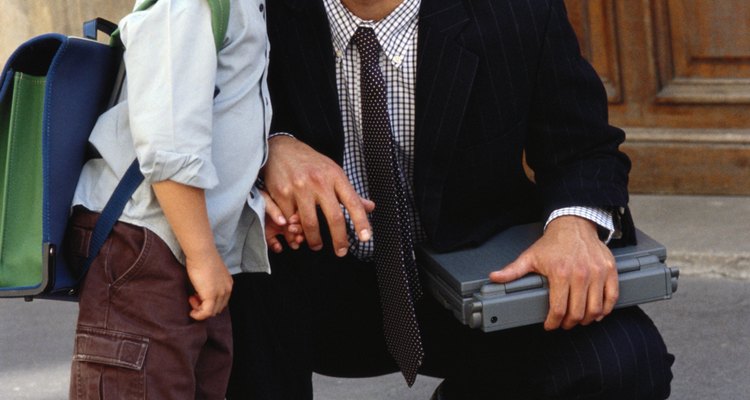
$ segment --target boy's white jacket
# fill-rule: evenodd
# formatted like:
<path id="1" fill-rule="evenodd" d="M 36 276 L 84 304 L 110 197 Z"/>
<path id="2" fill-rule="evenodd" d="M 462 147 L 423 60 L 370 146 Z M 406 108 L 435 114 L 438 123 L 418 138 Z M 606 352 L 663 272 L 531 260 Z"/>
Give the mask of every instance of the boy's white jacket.
<path id="1" fill-rule="evenodd" d="M 266 34 L 265 11 L 260 0 L 232 0 L 229 24 L 223 46 L 217 56 L 211 25 L 211 12 L 207 1 L 161 0 L 147 10 L 129 14 L 120 23 L 127 77 L 119 103 L 100 117 L 89 139 L 103 157 L 86 163 L 73 201 L 95 211 L 101 211 L 128 166 L 137 156 L 145 180 L 125 208 L 120 220 L 148 228 L 165 241 L 181 261 L 184 257 L 152 191 L 150 183 L 169 180 L 205 189 L 208 210 L 218 249 L 231 272 L 252 271 L 270 271 L 263 231 L 264 203 L 253 184 L 266 157 L 266 140 L 271 117 L 271 108 L 266 81 L 269 47 Z M 214 99 L 215 88 L 220 90 Z"/>

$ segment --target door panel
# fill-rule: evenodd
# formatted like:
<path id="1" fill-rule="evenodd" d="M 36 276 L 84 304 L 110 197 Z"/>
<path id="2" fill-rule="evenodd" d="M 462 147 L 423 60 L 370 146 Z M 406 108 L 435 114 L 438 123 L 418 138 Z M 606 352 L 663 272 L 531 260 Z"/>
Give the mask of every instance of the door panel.
<path id="1" fill-rule="evenodd" d="M 696 104 L 713 103 L 721 104 L 736 103 L 750 103 L 750 7 L 747 0 L 661 0 L 653 2 L 654 22 L 654 31 L 658 37 L 656 41 L 656 54 L 662 86 L 657 98 L 661 103 L 692 103 Z"/>
<path id="2" fill-rule="evenodd" d="M 750 194 L 750 2 L 746 0 L 566 0 L 570 18 L 581 43 L 582 52 L 601 76 L 609 95 L 611 123 L 625 129 L 628 137 L 622 149 L 634 160 L 630 188 L 635 193 L 732 194 Z"/>

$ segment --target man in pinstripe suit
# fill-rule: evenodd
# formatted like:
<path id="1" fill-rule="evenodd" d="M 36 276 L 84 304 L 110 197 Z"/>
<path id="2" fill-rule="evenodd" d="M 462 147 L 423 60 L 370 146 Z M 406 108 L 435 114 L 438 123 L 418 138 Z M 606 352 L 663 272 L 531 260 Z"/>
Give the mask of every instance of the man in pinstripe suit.
<path id="1" fill-rule="evenodd" d="M 359 28 L 372 28 L 377 39 L 393 140 L 409 204 L 414 238 L 446 251 L 478 243 L 507 226 L 542 219 L 548 221 L 544 236 L 513 263 L 490 277 L 501 283 L 535 271 L 550 280 L 550 312 L 544 324 L 487 334 L 467 329 L 426 295 L 417 302 L 416 311 L 425 355 L 418 372 L 445 378 L 433 399 L 568 398 L 661 399 L 669 396 L 672 359 L 651 320 L 637 307 L 612 311 L 618 291 L 613 259 L 604 243 L 615 245 L 633 240 L 633 227 L 627 211 L 627 175 L 631 163 L 618 149 L 624 132 L 607 124 L 606 96 L 596 73 L 582 57 L 561 0 L 268 0 L 268 27 L 272 48 L 269 82 L 274 108 L 270 156 L 263 173 L 268 194 L 271 234 L 296 213 L 305 237 L 285 230 L 286 245 L 271 235 L 273 275 L 237 277 L 231 307 L 235 332 L 235 365 L 228 399 L 311 399 L 311 371 L 338 376 L 370 376 L 399 370 L 386 348 L 370 238 L 373 233 L 366 213 L 372 211 L 361 146 L 360 59 L 352 37 Z M 533 183 L 523 171 L 523 153 L 535 174 Z"/>

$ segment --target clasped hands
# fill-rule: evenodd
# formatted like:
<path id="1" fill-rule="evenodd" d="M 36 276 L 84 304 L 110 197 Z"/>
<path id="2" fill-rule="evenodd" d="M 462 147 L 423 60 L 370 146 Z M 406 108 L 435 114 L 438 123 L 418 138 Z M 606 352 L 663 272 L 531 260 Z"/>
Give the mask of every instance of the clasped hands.
<path id="1" fill-rule="evenodd" d="M 275 252 L 282 251 L 281 237 L 294 250 L 305 241 L 310 249 L 319 250 L 323 247 L 316 207 L 320 207 L 328 224 L 335 253 L 340 257 L 346 256 L 349 245 L 343 207 L 347 210 L 360 241 L 369 241 L 373 232 L 366 214 L 374 210 L 376 204 L 357 195 L 342 168 L 329 158 L 319 153 L 301 141 L 282 135 L 269 139 L 269 158 L 263 171 L 266 190 L 263 194 L 266 201 L 266 238 L 270 249 Z M 618 279 L 614 259 L 608 248 L 599 240 L 595 223 L 576 216 L 561 216 L 550 222 L 543 236 L 510 264 L 490 274 L 490 281 L 503 284 L 519 278 L 531 272 L 545 276 L 549 283 L 549 312 L 544 323 L 545 330 L 567 329 L 601 320 L 612 311 L 618 297 Z"/>

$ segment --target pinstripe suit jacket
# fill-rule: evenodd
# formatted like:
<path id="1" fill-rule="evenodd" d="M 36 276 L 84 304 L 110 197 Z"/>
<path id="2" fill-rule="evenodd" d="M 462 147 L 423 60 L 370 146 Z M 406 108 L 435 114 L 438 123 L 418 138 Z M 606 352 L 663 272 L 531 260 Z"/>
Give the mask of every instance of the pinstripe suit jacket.
<path id="1" fill-rule="evenodd" d="M 627 205 L 627 176 L 631 162 L 617 147 L 624 139 L 623 131 L 608 125 L 606 95 L 598 76 L 581 55 L 562 0 L 422 0 L 419 18 L 415 135 L 415 204 L 430 241 L 437 249 L 446 250 L 479 242 L 506 226 L 540 219 L 556 208 L 575 205 L 619 208 Z M 321 0 L 269 0 L 267 18 L 271 49 L 269 83 L 274 109 L 272 132 L 290 132 L 341 165 L 344 141 L 335 77 L 334 55 L 328 23 Z M 527 179 L 522 166 L 523 153 L 535 173 L 535 183 Z M 626 233 L 632 230 L 628 223 L 622 228 Z"/>

